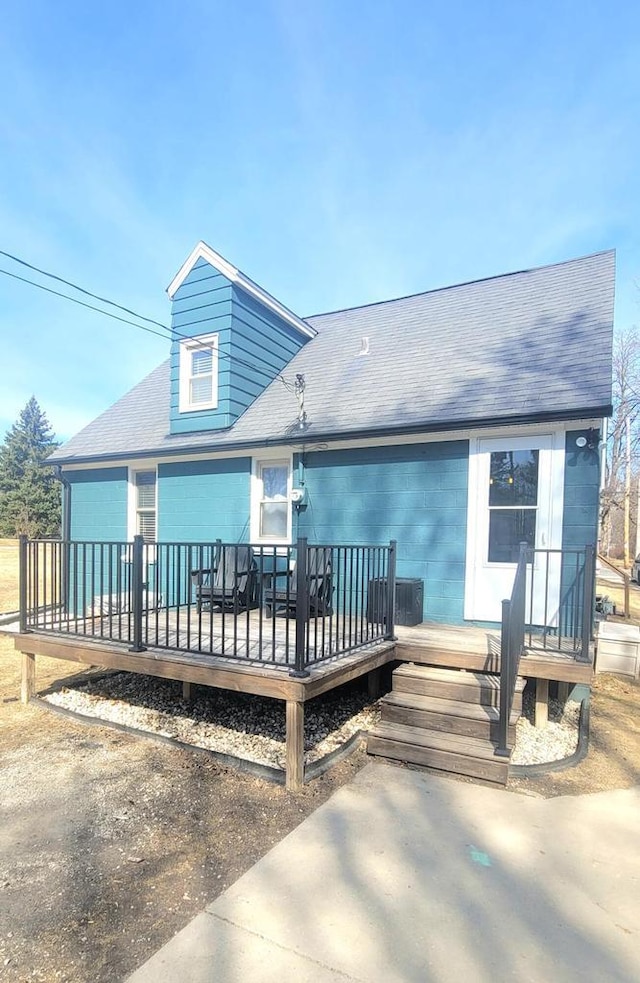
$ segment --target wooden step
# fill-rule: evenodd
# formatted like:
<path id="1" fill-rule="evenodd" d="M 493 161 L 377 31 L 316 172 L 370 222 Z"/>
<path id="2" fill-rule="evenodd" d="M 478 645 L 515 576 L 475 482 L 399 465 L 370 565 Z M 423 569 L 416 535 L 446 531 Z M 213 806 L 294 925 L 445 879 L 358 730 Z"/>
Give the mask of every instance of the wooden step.
<path id="1" fill-rule="evenodd" d="M 500 652 L 467 652 L 456 650 L 451 650 L 423 643 L 408 642 L 401 640 L 396 643 L 396 658 L 408 662 L 458 669 L 462 668 L 472 671 L 496 673 L 500 671 Z"/>
<path id="2" fill-rule="evenodd" d="M 494 744 L 487 740 L 396 724 L 381 722 L 368 737 L 368 750 L 370 754 L 414 764 L 444 773 L 451 773 L 479 779 L 503 785 L 507 783 L 509 757 L 496 756 Z"/>
<path id="3" fill-rule="evenodd" d="M 499 697 L 499 677 L 491 674 L 455 669 L 450 669 L 405 663 L 393 671 L 393 691 L 403 692 L 492 706 L 497 705 Z M 513 706 L 521 711 L 522 701 L 522 693 L 525 683 L 525 679 L 517 678 Z"/>
<path id="4" fill-rule="evenodd" d="M 454 733 L 459 735 L 487 739 L 498 740 L 499 712 L 497 707 L 475 703 L 409 693 L 399 692 L 395 690 L 382 699 L 382 720 L 386 722 Z M 509 730 L 509 739 L 512 744 L 515 737 L 515 726 L 520 715 L 520 709 L 513 708 L 511 716 Z"/>

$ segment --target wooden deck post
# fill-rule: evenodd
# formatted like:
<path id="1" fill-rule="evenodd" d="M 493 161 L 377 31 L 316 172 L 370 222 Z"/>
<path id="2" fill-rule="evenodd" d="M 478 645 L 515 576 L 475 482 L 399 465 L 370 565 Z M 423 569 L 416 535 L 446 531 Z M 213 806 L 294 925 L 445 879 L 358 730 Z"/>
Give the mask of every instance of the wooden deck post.
<path id="1" fill-rule="evenodd" d="M 534 723 L 536 728 L 541 728 L 545 727 L 548 721 L 549 687 L 549 679 L 537 678 L 536 681 L 535 712 Z"/>
<path id="2" fill-rule="evenodd" d="M 183 681 L 182 688 L 182 695 L 183 701 L 190 703 L 193 701 L 194 695 L 193 688 L 193 684 L 187 681 Z"/>
<path id="3" fill-rule="evenodd" d="M 569 697 L 571 686 L 570 682 L 559 681 L 557 685 L 558 685 L 558 700 L 562 702 L 566 702 Z"/>
<path id="4" fill-rule="evenodd" d="M 369 699 L 376 700 L 380 697 L 381 691 L 381 667 L 371 670 L 367 675 L 367 686 Z"/>
<path id="5" fill-rule="evenodd" d="M 295 790 L 302 788 L 304 781 L 304 702 L 287 699 L 286 704 L 286 789 Z"/>
<path id="6" fill-rule="evenodd" d="M 22 657 L 21 698 L 22 703 L 27 704 L 32 697 L 36 695 L 36 658 L 34 654 L 23 652 Z"/>

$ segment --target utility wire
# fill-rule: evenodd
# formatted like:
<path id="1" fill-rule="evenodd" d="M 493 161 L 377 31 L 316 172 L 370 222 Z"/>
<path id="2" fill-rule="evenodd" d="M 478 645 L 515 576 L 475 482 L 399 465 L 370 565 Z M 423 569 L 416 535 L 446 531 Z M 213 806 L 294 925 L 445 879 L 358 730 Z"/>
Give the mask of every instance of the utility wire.
<path id="1" fill-rule="evenodd" d="M 13 261 L 44 276 L 57 281 L 83 294 L 110 306 L 112 306 L 139 319 L 155 325 L 165 330 L 170 330 L 162 323 L 153 319 L 143 316 L 132 310 L 110 300 L 102 297 L 85 289 L 78 285 L 57 275 L 41 269 L 1 249 L 0 254 Z"/>
<path id="2" fill-rule="evenodd" d="M 115 302 L 89 291 L 70 281 L 35 266 L 1 249 L 0 254 L 44 276 L 66 285 L 83 294 L 122 311 L 148 323 L 157 325 L 173 339 L 192 340 L 192 336 L 186 335 L 174 328 L 169 327 L 156 320 L 142 315 Z M 119 316 L 27 278 L 23 277 L 4 269 L 0 268 L 0 274 L 7 276 L 110 318 L 132 326 L 166 340 L 166 335 L 146 326 Z M 274 378 L 278 379 L 289 392 L 296 392 L 297 382 L 289 382 L 281 373 L 277 373 Z M 257 368 L 256 365 L 235 357 L 233 360 L 234 364 L 253 370 Z M 218 349 L 218 356 L 231 360 L 231 354 Z"/>
<path id="3" fill-rule="evenodd" d="M 133 326 L 158 336 L 166 340 L 166 335 L 161 335 L 160 332 L 144 326 L 132 321 L 103 310 L 95 306 L 43 285 L 0 268 L 0 273 L 7 276 L 40 289 L 46 292 L 70 301 L 83 307 L 97 312 L 113 319 Z"/>

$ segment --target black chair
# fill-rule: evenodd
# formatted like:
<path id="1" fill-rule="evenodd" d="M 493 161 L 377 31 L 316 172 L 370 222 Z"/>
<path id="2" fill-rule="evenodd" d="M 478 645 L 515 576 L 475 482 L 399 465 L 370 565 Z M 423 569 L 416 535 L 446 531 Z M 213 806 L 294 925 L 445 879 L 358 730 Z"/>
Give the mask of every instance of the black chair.
<path id="1" fill-rule="evenodd" d="M 307 551 L 307 617 L 332 614 L 332 595 L 333 591 L 332 574 L 332 550 L 327 547 L 310 547 Z M 298 595 L 296 588 L 296 569 L 273 574 L 273 584 L 264 588 L 264 602 L 268 618 L 275 614 L 289 617 L 296 615 Z M 285 580 L 285 585 L 279 588 L 278 581 Z"/>
<path id="2" fill-rule="evenodd" d="M 195 590 L 197 609 L 200 614 L 203 608 L 229 610 L 239 613 L 255 606 L 256 586 L 256 564 L 252 548 L 248 546 L 229 546 L 220 548 L 213 568 L 191 570 L 191 577 Z"/>

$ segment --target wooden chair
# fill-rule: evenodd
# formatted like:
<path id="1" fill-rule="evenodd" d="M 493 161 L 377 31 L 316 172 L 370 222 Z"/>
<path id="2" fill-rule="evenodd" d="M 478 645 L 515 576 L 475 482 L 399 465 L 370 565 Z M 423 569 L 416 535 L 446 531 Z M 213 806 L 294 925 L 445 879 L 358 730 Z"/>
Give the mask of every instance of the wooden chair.
<path id="1" fill-rule="evenodd" d="M 333 592 L 332 573 L 332 548 L 310 546 L 307 552 L 307 617 L 332 614 L 332 596 Z M 275 614 L 286 616 L 295 616 L 297 608 L 296 571 L 295 566 L 292 570 L 274 573 L 272 585 L 265 587 L 263 600 L 268 618 Z M 279 587 L 277 583 L 285 578 L 285 586 Z"/>
<path id="2" fill-rule="evenodd" d="M 191 577 L 195 590 L 197 609 L 199 614 L 205 606 L 211 609 L 232 610 L 235 614 L 255 606 L 256 586 L 256 564 L 252 548 L 248 546 L 227 546 L 220 548 L 214 567 L 191 571 Z"/>

